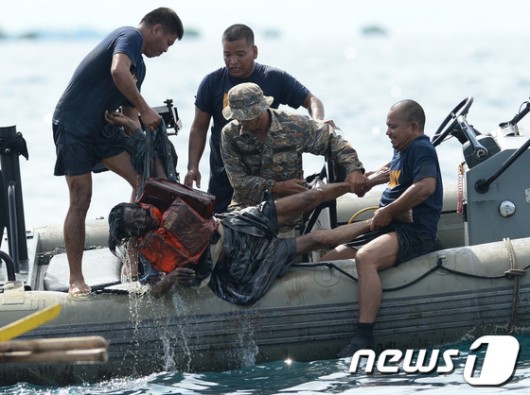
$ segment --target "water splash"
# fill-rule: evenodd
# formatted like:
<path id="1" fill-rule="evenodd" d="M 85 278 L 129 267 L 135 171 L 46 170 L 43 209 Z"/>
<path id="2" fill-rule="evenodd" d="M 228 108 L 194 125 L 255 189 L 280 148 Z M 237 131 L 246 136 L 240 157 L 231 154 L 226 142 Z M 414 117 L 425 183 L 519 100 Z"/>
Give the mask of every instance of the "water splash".
<path id="1" fill-rule="evenodd" d="M 249 367 L 255 365 L 256 361 L 256 357 L 259 351 L 258 345 L 256 344 L 254 328 L 255 328 L 256 313 L 251 310 L 241 310 L 234 322 L 234 326 L 236 327 L 237 338 L 236 345 L 231 351 L 230 355 L 233 360 L 238 361 L 239 366 L 244 367 Z"/>

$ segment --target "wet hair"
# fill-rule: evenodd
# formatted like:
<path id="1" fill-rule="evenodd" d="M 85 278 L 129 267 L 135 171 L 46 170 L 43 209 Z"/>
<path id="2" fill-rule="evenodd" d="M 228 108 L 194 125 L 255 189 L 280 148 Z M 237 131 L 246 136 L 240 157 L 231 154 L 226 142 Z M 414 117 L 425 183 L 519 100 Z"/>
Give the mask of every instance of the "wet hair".
<path id="1" fill-rule="evenodd" d="M 246 25 L 242 24 L 233 24 L 226 29 L 223 34 L 222 39 L 230 42 L 242 39 L 245 39 L 250 46 L 254 45 L 254 34 L 251 28 Z"/>
<path id="2" fill-rule="evenodd" d="M 184 30 L 183 25 L 181 20 L 174 10 L 166 7 L 160 7 L 155 9 L 144 16 L 141 21 L 140 24 L 144 23 L 150 26 L 153 26 L 157 24 L 160 24 L 165 32 L 169 34 L 176 34 L 178 40 L 181 40 L 184 34 Z"/>
<path id="3" fill-rule="evenodd" d="M 116 247 L 125 243 L 130 238 L 134 236 L 139 236 L 145 234 L 147 230 L 143 229 L 141 233 L 139 229 L 131 232 L 131 228 L 127 226 L 125 219 L 125 212 L 127 209 L 136 210 L 141 209 L 141 206 L 135 203 L 120 203 L 112 208 L 109 214 L 108 220 L 109 224 L 109 231 L 108 246 L 111 252 L 115 255 L 117 255 L 116 251 Z"/>
<path id="4" fill-rule="evenodd" d="M 421 130 L 423 131 L 424 129 L 426 119 L 424 109 L 415 101 L 410 99 L 406 99 L 398 102 L 394 104 L 391 108 L 393 110 L 398 110 L 402 120 L 408 122 L 414 122 L 418 123 Z"/>

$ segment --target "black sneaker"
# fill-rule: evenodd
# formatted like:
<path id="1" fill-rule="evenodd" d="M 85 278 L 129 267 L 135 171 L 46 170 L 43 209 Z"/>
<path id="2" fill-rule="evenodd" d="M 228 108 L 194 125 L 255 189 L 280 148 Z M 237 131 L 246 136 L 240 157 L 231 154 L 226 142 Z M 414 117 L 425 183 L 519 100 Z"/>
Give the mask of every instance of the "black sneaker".
<path id="1" fill-rule="evenodd" d="M 359 350 L 366 349 L 374 350 L 375 346 L 373 338 L 370 338 L 358 336 L 354 336 L 350 343 L 340 351 L 337 355 L 340 358 L 348 357 L 352 357 L 355 352 Z"/>

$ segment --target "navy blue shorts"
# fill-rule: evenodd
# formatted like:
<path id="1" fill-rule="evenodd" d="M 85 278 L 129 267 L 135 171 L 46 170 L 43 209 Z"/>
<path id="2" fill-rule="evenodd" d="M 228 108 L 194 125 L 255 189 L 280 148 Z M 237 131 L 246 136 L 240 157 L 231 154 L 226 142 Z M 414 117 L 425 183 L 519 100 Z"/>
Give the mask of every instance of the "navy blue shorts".
<path id="1" fill-rule="evenodd" d="M 395 231 L 397 235 L 400 248 L 395 266 L 399 264 L 428 253 L 434 250 L 436 245 L 436 239 L 428 235 L 422 230 L 412 224 L 406 223 L 400 223 L 396 222 L 378 230 L 369 233 L 358 242 L 355 241 L 345 244 L 351 248 L 357 249 L 361 248 L 362 244 L 365 244 L 381 235 Z"/>
<path id="2" fill-rule="evenodd" d="M 101 159 L 111 158 L 120 154 L 126 150 L 126 144 L 128 137 L 122 129 L 114 127 L 105 127 L 94 141 L 88 141 L 77 136 L 69 132 L 61 123 L 53 123 L 53 135 L 56 148 L 57 157 L 55 166 L 54 175 L 59 176 L 73 176 L 85 174 L 92 172 L 99 172 L 107 170 L 100 162 Z"/>
<path id="3" fill-rule="evenodd" d="M 400 263 L 404 262 L 433 251 L 435 248 L 436 239 L 411 224 L 403 223 L 395 223 L 394 227 L 398 237 L 400 248 L 396 266 Z"/>

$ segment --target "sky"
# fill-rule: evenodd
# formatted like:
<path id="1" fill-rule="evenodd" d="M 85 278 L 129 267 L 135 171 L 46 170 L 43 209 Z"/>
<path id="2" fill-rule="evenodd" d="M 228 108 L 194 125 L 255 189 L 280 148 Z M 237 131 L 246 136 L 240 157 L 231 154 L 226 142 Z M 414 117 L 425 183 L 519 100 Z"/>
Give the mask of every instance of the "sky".
<path id="1" fill-rule="evenodd" d="M 218 36 L 228 24 L 239 22 L 246 23 L 257 29 L 278 29 L 287 34 L 323 35 L 338 34 L 370 24 L 380 25 L 392 32 L 403 31 L 468 34 L 486 34 L 492 30 L 497 34 L 519 32 L 523 34 L 530 33 L 530 25 L 528 21 L 530 2 L 525 0 L 316 0 L 270 0 L 260 3 L 250 0 L 235 0 L 227 1 L 205 0 L 162 1 L 152 0 L 115 0 L 104 2 L 89 0 L 3 0 L 0 9 L 0 30 L 9 34 L 15 34 L 35 29 L 50 29 L 57 30 L 77 28 L 90 28 L 105 33 L 121 25 L 137 25 L 142 16 L 156 7 L 165 6 L 173 8 L 180 16 L 185 26 L 198 29 L 205 35 L 213 34 Z"/>

